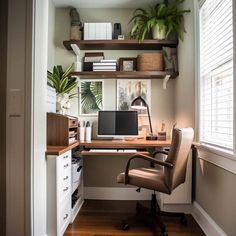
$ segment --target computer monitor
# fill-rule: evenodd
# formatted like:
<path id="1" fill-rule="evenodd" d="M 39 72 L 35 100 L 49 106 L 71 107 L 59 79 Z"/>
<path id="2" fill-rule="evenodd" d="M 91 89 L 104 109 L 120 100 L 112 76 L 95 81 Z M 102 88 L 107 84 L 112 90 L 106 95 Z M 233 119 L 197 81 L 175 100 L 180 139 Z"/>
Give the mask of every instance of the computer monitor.
<path id="1" fill-rule="evenodd" d="M 99 111 L 98 116 L 98 137 L 109 137 L 118 138 L 133 137 L 138 136 L 138 115 L 137 111 Z"/>

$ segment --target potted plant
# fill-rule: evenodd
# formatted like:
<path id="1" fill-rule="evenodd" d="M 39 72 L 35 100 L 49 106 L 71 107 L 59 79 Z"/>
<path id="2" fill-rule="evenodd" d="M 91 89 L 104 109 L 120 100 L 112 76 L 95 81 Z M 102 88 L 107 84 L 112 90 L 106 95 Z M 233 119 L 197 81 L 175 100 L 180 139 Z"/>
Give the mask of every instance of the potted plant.
<path id="1" fill-rule="evenodd" d="M 57 112 L 62 113 L 60 114 L 65 114 L 66 109 L 70 109 L 70 99 L 78 95 L 76 94 L 70 94 L 70 93 L 77 85 L 77 80 L 75 77 L 71 77 L 70 73 L 71 73 L 73 67 L 72 63 L 64 72 L 61 65 L 54 66 L 53 68 L 53 72 L 47 71 L 47 78 L 49 83 L 56 91 L 56 100 Z"/>
<path id="2" fill-rule="evenodd" d="M 133 22 L 134 24 L 131 31 L 131 36 L 133 36 L 137 39 L 144 40 L 151 32 L 154 39 L 162 40 L 168 37 L 170 33 L 176 33 L 177 37 L 183 40 L 183 33 L 186 32 L 184 26 L 184 14 L 189 13 L 191 10 L 184 10 L 180 9 L 180 5 L 185 1 L 183 0 L 176 0 L 170 3 L 166 0 L 161 3 L 156 4 L 155 6 L 151 6 L 147 9 L 138 8 L 134 11 L 134 15 L 130 21 L 130 23 Z"/>

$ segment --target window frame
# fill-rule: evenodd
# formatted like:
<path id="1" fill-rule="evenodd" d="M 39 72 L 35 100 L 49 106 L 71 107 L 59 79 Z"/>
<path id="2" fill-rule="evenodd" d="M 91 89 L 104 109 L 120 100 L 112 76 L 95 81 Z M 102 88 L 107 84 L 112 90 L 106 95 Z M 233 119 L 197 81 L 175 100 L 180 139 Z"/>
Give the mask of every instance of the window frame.
<path id="1" fill-rule="evenodd" d="M 196 78 L 195 83 L 195 89 L 196 99 L 195 97 L 196 114 L 195 116 L 196 120 L 195 124 L 196 130 L 196 139 L 198 143 L 196 146 L 201 150 L 209 152 L 210 157 L 208 159 L 207 155 L 203 155 L 204 157 L 200 156 L 199 158 L 203 159 L 219 166 L 232 172 L 236 174 L 236 23 L 233 24 L 233 64 L 234 62 L 233 69 L 234 86 L 233 89 L 234 92 L 233 97 L 234 101 L 233 108 L 233 151 L 229 151 L 228 149 L 220 148 L 213 145 L 208 144 L 200 143 L 200 16 L 200 7 L 204 4 L 206 0 L 194 0 L 195 22 L 195 53 L 196 57 L 195 77 Z M 233 22 L 236 22 L 236 1 L 232 0 L 233 12 Z M 230 165 L 235 167 L 232 171 L 229 167 Z M 210 158 L 217 155 L 217 158 Z"/>

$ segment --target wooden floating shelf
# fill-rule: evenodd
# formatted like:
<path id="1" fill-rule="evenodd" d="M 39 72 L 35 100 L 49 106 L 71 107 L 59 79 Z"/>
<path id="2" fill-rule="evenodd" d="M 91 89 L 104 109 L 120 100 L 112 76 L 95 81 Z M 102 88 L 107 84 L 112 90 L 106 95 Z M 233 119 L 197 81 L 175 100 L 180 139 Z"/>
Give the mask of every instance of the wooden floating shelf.
<path id="1" fill-rule="evenodd" d="M 172 79 L 176 78 L 179 74 L 178 72 L 156 71 L 103 71 L 99 72 L 89 71 L 86 71 L 82 72 L 72 72 L 71 75 L 78 76 L 81 78 L 145 78 L 162 79 L 166 76 L 170 75 L 171 80 Z"/>
<path id="2" fill-rule="evenodd" d="M 125 40 L 67 40 L 63 41 L 63 44 L 67 50 L 72 50 L 71 45 L 71 44 L 75 44 L 82 50 L 160 50 L 163 46 L 168 47 L 177 47 L 178 45 L 178 40 L 155 40 L 149 39 L 151 40 L 145 40 L 141 41 L 132 39 L 128 40 L 129 39 Z"/>

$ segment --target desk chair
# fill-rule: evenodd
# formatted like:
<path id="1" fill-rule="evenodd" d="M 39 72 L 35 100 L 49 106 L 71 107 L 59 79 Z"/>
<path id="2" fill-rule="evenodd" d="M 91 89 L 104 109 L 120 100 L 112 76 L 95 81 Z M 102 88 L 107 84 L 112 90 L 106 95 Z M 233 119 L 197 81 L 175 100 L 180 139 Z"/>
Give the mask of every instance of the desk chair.
<path id="1" fill-rule="evenodd" d="M 154 153 L 153 157 L 147 155 L 141 154 L 135 154 L 128 160 L 125 172 L 121 173 L 117 176 L 117 182 L 137 186 L 140 188 L 144 188 L 149 189 L 154 191 L 154 194 L 152 194 L 151 207 L 147 218 L 154 222 L 158 224 L 161 230 L 161 236 L 167 236 L 166 227 L 162 221 L 160 216 L 171 216 L 180 217 L 181 223 L 186 225 L 187 221 L 184 213 L 175 213 L 165 212 L 161 211 L 156 199 L 155 191 L 162 192 L 162 193 L 171 194 L 173 190 L 181 184 L 185 182 L 187 163 L 188 157 L 193 139 L 194 132 L 192 128 L 187 128 L 175 129 L 173 130 L 172 141 L 169 152 L 163 151 L 158 151 Z M 138 158 L 146 160 L 150 162 L 150 168 L 146 168 L 130 169 L 130 165 L 131 161 Z M 161 161 L 154 158 L 159 153 L 167 155 L 166 161 Z M 137 202 L 136 209 L 137 214 L 141 213 L 143 207 Z M 129 230 L 129 225 L 125 221 L 122 225 L 122 230 Z M 158 170 L 153 168 L 155 164 L 163 166 L 163 170 Z"/>

